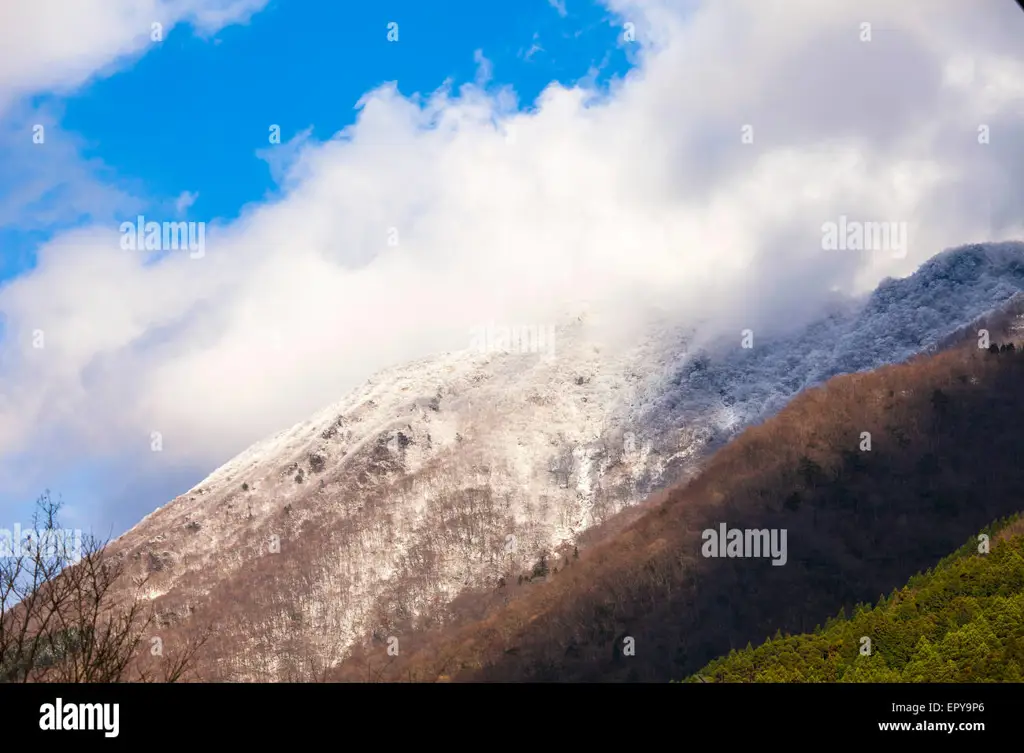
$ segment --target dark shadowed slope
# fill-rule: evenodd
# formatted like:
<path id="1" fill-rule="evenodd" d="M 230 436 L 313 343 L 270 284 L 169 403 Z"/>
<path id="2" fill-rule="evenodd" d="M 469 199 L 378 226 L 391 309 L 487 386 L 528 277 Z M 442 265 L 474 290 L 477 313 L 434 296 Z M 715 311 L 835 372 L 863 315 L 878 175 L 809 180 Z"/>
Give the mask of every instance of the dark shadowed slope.
<path id="1" fill-rule="evenodd" d="M 1018 511 L 1024 498 L 1024 354 L 981 351 L 973 339 L 953 350 L 873 372 L 834 378 L 823 387 L 803 393 L 776 417 L 750 430 L 717 454 L 696 481 L 661 495 L 656 508 L 619 535 L 573 559 L 549 563 L 559 570 L 486 618 L 445 635 L 409 636 L 399 657 L 388 657 L 382 645 L 375 655 L 387 667 L 382 679 L 585 680 L 668 680 L 688 676 L 714 658 L 782 631 L 805 632 L 845 607 L 874 600 L 935 563 L 992 520 Z M 786 529 L 788 552 L 785 566 L 775 566 L 766 558 L 703 558 L 701 532 L 722 525 L 744 529 Z M 357 679 L 359 668 L 350 664 L 337 676 Z M 626 645 L 635 645 L 635 656 L 623 655 Z"/>
<path id="2" fill-rule="evenodd" d="M 842 612 L 811 634 L 784 637 L 780 633 L 757 648 L 748 647 L 713 662 L 688 680 L 696 682 L 1024 682 L 1024 519 L 1017 516 L 990 526 L 928 572 L 918 575 L 873 607 L 858 604 L 850 618 Z"/>

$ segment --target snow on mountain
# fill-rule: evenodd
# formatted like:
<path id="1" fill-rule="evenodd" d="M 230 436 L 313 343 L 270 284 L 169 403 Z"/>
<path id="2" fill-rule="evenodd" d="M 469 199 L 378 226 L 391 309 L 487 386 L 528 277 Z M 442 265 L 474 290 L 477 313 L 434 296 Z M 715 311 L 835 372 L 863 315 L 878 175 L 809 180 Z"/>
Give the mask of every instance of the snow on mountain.
<path id="1" fill-rule="evenodd" d="M 742 348 L 741 338 L 692 350 L 693 331 L 664 324 L 626 348 L 606 346 L 585 316 L 557 328 L 557 353 L 471 351 L 445 354 L 385 371 L 308 420 L 249 448 L 186 493 L 148 516 L 114 544 L 136 572 L 149 574 L 149 594 L 161 608 L 167 629 L 203 619 L 218 626 L 218 640 L 209 648 L 224 679 L 302 678 L 300 664 L 312 656 L 321 668 L 337 662 L 354 643 L 368 636 L 385 637 L 398 627 L 443 623 L 454 599 L 468 588 L 494 589 L 590 528 L 643 499 L 649 492 L 694 473 L 707 453 L 752 423 L 771 415 L 802 389 L 839 374 L 878 367 L 935 347 L 944 337 L 1011 299 L 1024 287 L 1024 244 L 961 247 L 936 256 L 910 278 L 885 281 L 864 301 L 848 301 L 800 332 L 756 339 L 752 348 Z"/>
<path id="2" fill-rule="evenodd" d="M 740 347 L 740 332 L 733 341 L 688 353 L 669 371 L 668 384 L 653 391 L 654 396 L 641 422 L 693 422 L 691 417 L 710 415 L 734 417 L 733 429 L 718 440 L 726 440 L 744 427 L 778 412 L 797 392 L 822 383 L 839 374 L 859 372 L 902 361 L 940 346 L 949 334 L 968 325 L 994 309 L 1005 306 L 1024 289 L 1024 244 L 1013 242 L 959 247 L 934 256 L 909 278 L 884 280 L 865 300 L 841 302 L 828 314 L 797 333 L 757 339 L 752 349 Z"/>

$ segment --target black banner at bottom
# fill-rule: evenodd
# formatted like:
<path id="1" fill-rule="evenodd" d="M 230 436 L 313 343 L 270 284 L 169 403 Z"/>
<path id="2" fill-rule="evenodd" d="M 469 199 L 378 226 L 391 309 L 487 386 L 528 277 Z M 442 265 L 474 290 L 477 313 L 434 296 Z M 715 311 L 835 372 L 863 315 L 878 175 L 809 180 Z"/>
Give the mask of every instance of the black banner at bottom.
<path id="1" fill-rule="evenodd" d="M 5 744 L 40 741 L 52 749 L 63 743 L 88 744 L 88 749 L 129 749 L 163 740 L 176 743 L 292 744 L 333 740 L 343 745 L 355 735 L 362 745 L 367 732 L 381 744 L 447 739 L 472 744 L 500 743 L 512 737 L 536 746 L 561 742 L 575 746 L 588 742 L 635 744 L 655 735 L 687 744 L 711 734 L 731 744 L 740 741 L 821 743 L 837 739 L 935 743 L 939 737 L 967 746 L 984 741 L 1009 740 L 1019 726 L 1022 685 L 726 685 L 722 684 L 606 685 L 333 684 L 17 685 L 0 685 L 0 716 Z"/>

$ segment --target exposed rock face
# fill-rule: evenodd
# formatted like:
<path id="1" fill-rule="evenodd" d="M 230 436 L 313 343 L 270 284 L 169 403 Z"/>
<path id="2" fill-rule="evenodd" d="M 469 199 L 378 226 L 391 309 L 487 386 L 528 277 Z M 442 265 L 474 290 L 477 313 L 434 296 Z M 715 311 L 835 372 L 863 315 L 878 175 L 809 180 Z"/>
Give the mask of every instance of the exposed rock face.
<path id="1" fill-rule="evenodd" d="M 937 346 L 946 336 L 1006 302 L 1024 286 L 1020 245 L 963 248 L 936 257 L 910 279 L 884 282 L 866 301 L 850 302 L 798 334 L 755 342 L 755 348 L 742 349 L 740 339 L 708 350 L 691 350 L 692 332 L 663 326 L 629 348 L 607 348 L 584 319 L 557 329 L 557 356 L 546 352 L 468 352 L 443 355 L 384 372 L 311 419 L 246 450 L 188 492 L 148 516 L 114 544 L 138 574 L 146 573 L 168 640 L 187 625 L 212 624 L 217 628 L 201 664 L 204 678 L 246 680 L 310 679 L 342 658 L 353 643 L 371 636 L 384 640 L 396 626 L 423 626 L 448 619 L 452 600 L 467 589 L 491 589 L 533 567 L 544 554 L 574 543 L 580 533 L 643 499 L 651 491 L 693 473 L 707 453 L 750 424 L 775 412 L 800 390 L 837 374 L 874 368 Z"/>

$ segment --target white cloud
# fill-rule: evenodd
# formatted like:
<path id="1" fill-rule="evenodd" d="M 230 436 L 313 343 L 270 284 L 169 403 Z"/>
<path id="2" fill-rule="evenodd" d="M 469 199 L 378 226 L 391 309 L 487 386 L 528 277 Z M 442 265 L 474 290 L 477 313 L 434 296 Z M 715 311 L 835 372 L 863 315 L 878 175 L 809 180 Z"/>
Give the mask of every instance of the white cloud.
<path id="1" fill-rule="evenodd" d="M 198 193 L 184 191 L 175 201 L 175 211 L 180 214 L 192 206 L 198 198 Z"/>
<path id="2" fill-rule="evenodd" d="M 34 0 L 30 2 L 7 2 L 0 4 L 0 48 L 5 52 L 0 58 L 0 112 L 16 96 L 43 90 L 64 92 L 83 84 L 96 74 L 106 72 L 126 58 L 144 53 L 155 44 L 154 36 L 165 38 L 177 23 L 186 22 L 193 24 L 199 32 L 210 34 L 227 25 L 246 21 L 266 4 L 267 0 Z M 160 35 L 153 35 L 154 24 L 159 24 Z"/>
<path id="3" fill-rule="evenodd" d="M 494 99 L 473 88 L 437 95 L 422 109 L 387 87 L 367 95 L 358 124 L 323 145 L 303 137 L 283 148 L 290 159 L 283 200 L 252 208 L 232 226 L 210 228 L 203 260 L 176 253 L 150 267 L 119 247 L 116 225 L 82 230 L 47 244 L 34 273 L 0 290 L 0 306 L 20 347 L 0 367 L 9 398 L 0 420 L 0 454 L 46 448 L 51 458 L 148 452 L 150 430 L 162 431 L 167 459 L 213 466 L 262 436 L 306 417 L 382 366 L 445 348 L 466 347 L 469 327 L 482 321 L 550 321 L 561 309 L 586 300 L 629 319 L 656 304 L 727 327 L 792 323 L 810 314 L 832 287 L 863 292 L 887 274 L 904 274 L 944 247 L 985 238 L 991 232 L 989 201 L 1020 204 L 1024 110 L 1016 96 L 1023 58 L 1017 48 L 1024 17 L 1012 4 L 862 0 L 714 0 L 683 19 L 668 0 L 610 0 L 610 5 L 636 25 L 643 67 L 596 105 L 588 92 L 551 87 L 532 114 L 501 115 L 508 99 Z M 907 221 L 915 230 L 906 260 L 822 251 L 820 226 L 842 215 L 866 221 Z M 974 78 L 948 76 L 949 61 L 967 54 L 975 59 Z M 46 332 L 46 349 L 30 349 L 33 329 Z M 858 38 L 865 18 L 872 20 L 872 42 Z M 992 143 L 978 144 L 977 127 L 989 125 Z M 753 126 L 753 143 L 742 143 L 745 125 Z"/>
<path id="4" fill-rule="evenodd" d="M 111 220 L 117 212 L 131 211 L 138 202 L 122 187 L 108 183 L 102 164 L 80 159 L 79 154 L 82 145 L 75 135 L 60 131 L 58 116 L 48 108 L 34 108 L 20 101 L 0 119 L 0 218 L 0 228 L 16 226 L 24 230 L 37 231 L 71 222 L 86 215 Z"/>
<path id="5" fill-rule="evenodd" d="M 565 0 L 548 0 L 548 4 L 557 11 L 558 15 L 564 18 L 567 16 L 567 12 Z"/>
<path id="6" fill-rule="evenodd" d="M 109 74 L 155 47 L 153 24 L 159 24 L 164 40 L 176 24 L 187 21 L 199 35 L 210 35 L 228 24 L 246 22 L 267 0 L 40 0 L 28 3 L 0 3 L 0 151 L 0 229 L 20 233 L 48 233 L 87 221 L 114 224 L 120 217 L 131 216 L 147 202 L 139 187 L 124 179 L 113 180 L 108 169 L 99 161 L 80 158 L 81 140 L 60 128 L 60 113 L 50 105 L 35 105 L 29 96 L 47 93 L 68 94 L 95 78 Z M 33 442 L 64 442 L 60 423 L 44 419 L 17 443 L 26 449 L 15 456 L 5 455 L 0 468 L 0 496 L 33 497 L 61 468 Z M 7 416 L 15 401 L 28 393 L 25 386 L 6 380 L 12 373 L 26 374 L 25 351 L 12 351 L 5 337 L 9 312 L 0 305 L 0 416 Z M 58 411 L 81 395 L 73 390 L 67 395 L 51 393 L 61 376 L 31 394 L 33 412 L 41 403 Z M 26 249 L 0 248 L 6 266 L 29 264 L 32 256 Z"/>
<path id="7" fill-rule="evenodd" d="M 474 51 L 474 61 L 477 65 L 476 82 L 478 86 L 485 86 L 491 81 L 493 74 L 493 63 L 485 57 L 482 50 L 478 49 Z"/>
<path id="8" fill-rule="evenodd" d="M 38 230 L 75 224 L 85 218 L 108 220 L 113 215 L 133 212 L 141 202 L 125 181 L 111 182 L 102 163 L 80 159 L 81 142 L 75 135 L 61 131 L 59 114 L 50 106 L 32 106 L 28 96 L 41 93 L 68 94 L 93 79 L 111 73 L 161 43 L 152 41 L 153 24 L 160 24 L 163 40 L 178 23 L 190 23 L 199 34 L 211 34 L 229 24 L 245 22 L 268 0 L 35 0 L 25 3 L 0 3 L 0 132 L 0 227 Z"/>
<path id="9" fill-rule="evenodd" d="M 535 32 L 532 38 L 530 47 L 526 49 L 521 49 L 517 55 L 525 61 L 529 61 L 534 57 L 537 52 L 545 52 L 544 48 L 539 44 L 539 33 Z"/>

